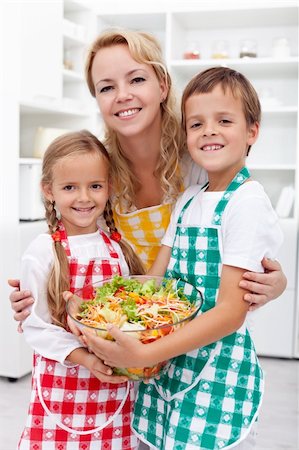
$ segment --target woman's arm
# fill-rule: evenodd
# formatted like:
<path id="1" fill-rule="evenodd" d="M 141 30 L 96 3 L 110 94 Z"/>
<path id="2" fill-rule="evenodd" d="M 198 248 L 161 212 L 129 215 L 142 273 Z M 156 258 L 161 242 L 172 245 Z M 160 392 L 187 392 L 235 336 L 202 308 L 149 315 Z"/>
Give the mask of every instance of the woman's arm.
<path id="1" fill-rule="evenodd" d="M 245 272 L 239 286 L 249 291 L 251 291 L 244 295 L 244 299 L 250 304 L 249 310 L 252 311 L 264 305 L 270 301 L 280 296 L 284 291 L 287 285 L 287 280 L 278 261 L 265 258 L 263 258 L 262 263 L 266 273 L 249 272 Z"/>
<path id="2" fill-rule="evenodd" d="M 143 367 L 152 366 L 160 362 L 188 352 L 196 348 L 200 348 L 218 340 L 230 334 L 239 329 L 245 319 L 249 304 L 243 300 L 244 290 L 239 287 L 239 283 L 245 270 L 238 268 L 224 265 L 222 270 L 221 281 L 219 292 L 218 301 L 215 307 L 199 316 L 186 325 L 175 332 L 155 341 L 150 344 L 143 344 L 133 338 L 128 337 L 115 327 L 110 328 L 110 334 L 115 338 L 115 342 L 108 341 L 100 339 L 84 329 L 83 333 L 89 348 L 107 364 L 116 367 Z"/>

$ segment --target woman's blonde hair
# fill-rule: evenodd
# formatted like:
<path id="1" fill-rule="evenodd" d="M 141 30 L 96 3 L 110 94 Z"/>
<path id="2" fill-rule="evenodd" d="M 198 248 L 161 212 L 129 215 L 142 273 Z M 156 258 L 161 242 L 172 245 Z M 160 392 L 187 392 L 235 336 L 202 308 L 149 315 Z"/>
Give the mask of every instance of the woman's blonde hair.
<path id="1" fill-rule="evenodd" d="M 109 155 L 104 146 L 93 134 L 86 130 L 68 133 L 61 136 L 56 139 L 51 143 L 46 151 L 43 159 L 41 185 L 43 189 L 50 187 L 53 181 L 54 173 L 56 164 L 64 159 L 84 154 L 98 154 L 103 161 L 107 166 L 108 174 L 111 166 Z M 49 276 L 47 296 L 49 310 L 54 323 L 62 327 L 66 327 L 66 322 L 65 303 L 62 297 L 63 291 L 70 289 L 70 276 L 68 259 L 62 243 L 60 239 L 53 239 L 53 243 L 54 263 Z M 119 243 L 129 267 L 130 273 L 135 274 L 143 274 L 144 270 L 143 266 L 139 258 L 128 244 L 122 238 Z M 43 196 L 46 213 L 46 219 L 51 236 L 59 230 L 59 221 L 55 207 L 55 201 L 52 202 Z M 110 201 L 108 199 L 103 215 L 110 233 L 117 232 L 111 211 Z"/>
<path id="2" fill-rule="evenodd" d="M 97 96 L 91 73 L 95 55 L 103 48 L 119 45 L 127 45 L 131 55 L 137 62 L 150 65 L 153 69 L 159 81 L 164 81 L 168 92 L 165 100 L 161 102 L 161 139 L 160 143 L 161 155 L 155 170 L 155 176 L 160 179 L 163 192 L 175 199 L 182 188 L 182 177 L 178 165 L 184 150 L 179 116 L 175 106 L 175 97 L 170 76 L 163 61 L 161 48 L 157 40 L 150 34 L 143 32 L 116 28 L 118 29 L 108 29 L 98 36 L 89 50 L 86 62 L 85 71 L 88 87 L 93 97 Z M 135 194 L 140 185 L 132 171 L 131 167 L 121 148 L 116 131 L 106 126 L 105 143 L 111 156 L 112 168 L 112 183 L 116 198 L 120 204 L 126 204 L 130 207 L 134 202 Z"/>

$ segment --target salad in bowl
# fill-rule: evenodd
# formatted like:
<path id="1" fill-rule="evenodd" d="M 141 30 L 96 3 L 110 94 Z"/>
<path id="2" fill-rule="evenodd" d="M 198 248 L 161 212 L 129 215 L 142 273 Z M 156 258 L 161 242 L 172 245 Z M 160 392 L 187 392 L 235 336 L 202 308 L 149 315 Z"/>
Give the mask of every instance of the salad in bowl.
<path id="1" fill-rule="evenodd" d="M 132 337 L 138 339 L 144 344 L 152 342 L 182 327 L 196 316 L 202 306 L 202 296 L 199 290 L 190 284 L 180 279 L 170 279 L 159 277 L 141 275 L 139 276 L 115 276 L 111 279 L 103 281 L 76 291 L 67 303 L 67 313 L 79 328 L 86 327 L 93 330 L 100 337 L 106 339 L 113 339 L 107 330 L 107 324 L 113 324 Z M 129 379 L 137 381 L 157 376 L 166 371 L 170 361 L 164 361 L 152 367 L 135 368 L 113 368 L 113 372 L 118 375 L 126 375 Z"/>

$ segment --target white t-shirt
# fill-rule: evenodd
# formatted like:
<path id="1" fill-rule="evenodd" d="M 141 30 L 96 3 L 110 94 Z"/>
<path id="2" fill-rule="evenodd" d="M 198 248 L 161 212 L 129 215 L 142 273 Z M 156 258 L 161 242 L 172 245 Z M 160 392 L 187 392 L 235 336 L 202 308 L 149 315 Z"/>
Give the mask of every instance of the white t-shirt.
<path id="1" fill-rule="evenodd" d="M 47 304 L 47 286 L 48 278 L 53 262 L 52 238 L 49 234 L 43 233 L 33 240 L 23 255 L 21 263 L 21 290 L 30 290 L 35 301 L 32 306 L 31 313 L 23 323 L 24 336 L 29 345 L 38 353 L 47 358 L 52 359 L 68 366 L 72 365 L 64 360 L 73 350 L 82 346 L 76 337 L 71 333 L 58 326 L 52 324 Z M 111 259 L 106 246 L 98 230 L 97 232 L 89 234 L 68 237 L 69 246 L 72 256 L 87 264 L 93 258 Z M 116 242 L 111 240 L 111 244 L 119 256 L 119 262 L 121 269 L 123 275 L 129 275 L 128 267 L 120 247 Z"/>
<path id="2" fill-rule="evenodd" d="M 238 267 L 257 272 L 264 272 L 261 261 L 264 256 L 272 258 L 276 256 L 278 250 L 283 240 L 283 235 L 279 225 L 278 218 L 261 184 L 255 181 L 249 181 L 240 186 L 230 199 L 224 211 L 219 236 L 219 244 L 222 264 Z M 184 214 L 182 223 L 187 225 L 200 226 L 211 226 L 212 219 L 215 208 L 224 192 L 202 192 L 200 186 L 191 186 L 181 195 L 176 204 L 167 232 L 162 240 L 162 244 L 172 248 L 176 230 L 177 221 L 182 208 L 190 198 L 196 195 Z"/>

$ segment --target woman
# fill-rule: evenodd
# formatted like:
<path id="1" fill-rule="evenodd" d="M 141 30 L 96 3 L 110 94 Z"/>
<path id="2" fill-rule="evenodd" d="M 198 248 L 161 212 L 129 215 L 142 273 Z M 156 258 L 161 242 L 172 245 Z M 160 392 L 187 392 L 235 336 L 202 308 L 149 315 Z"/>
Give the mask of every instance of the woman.
<path id="1" fill-rule="evenodd" d="M 86 77 L 90 92 L 96 99 L 106 126 L 106 145 L 111 156 L 112 168 L 112 182 L 114 197 L 113 211 L 116 225 L 121 234 L 134 248 L 148 268 L 154 260 L 160 246 L 160 241 L 168 225 L 173 204 L 180 193 L 191 184 L 203 184 L 206 179 L 206 173 L 191 162 L 182 139 L 180 120 L 175 108 L 175 102 L 171 79 L 162 58 L 160 46 L 154 37 L 146 33 L 128 30 L 117 29 L 104 31 L 94 42 L 89 51 L 86 64 Z M 251 310 L 281 295 L 286 285 L 286 279 L 278 262 L 265 259 L 261 262 L 265 269 L 265 274 L 245 272 L 239 286 L 253 292 L 245 294 L 244 299 L 251 304 Z M 15 290 L 10 296 L 15 320 L 22 321 L 31 313 L 25 308 L 34 302 L 29 292 Z M 17 280 L 10 280 L 10 286 L 18 288 L 19 284 Z"/>

